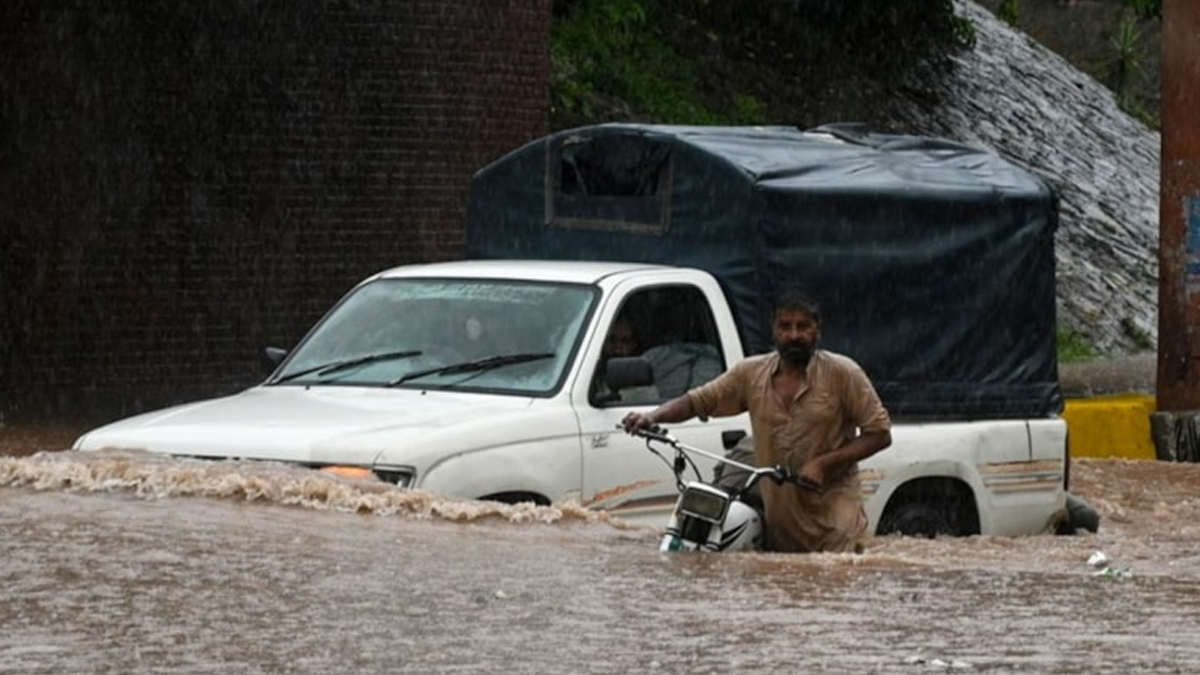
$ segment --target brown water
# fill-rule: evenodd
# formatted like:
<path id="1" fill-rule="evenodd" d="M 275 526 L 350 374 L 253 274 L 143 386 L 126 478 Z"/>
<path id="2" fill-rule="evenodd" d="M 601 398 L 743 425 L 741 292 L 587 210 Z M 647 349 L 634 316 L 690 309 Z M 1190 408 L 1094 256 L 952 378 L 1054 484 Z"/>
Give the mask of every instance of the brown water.
<path id="1" fill-rule="evenodd" d="M 574 507 L 511 507 L 453 500 L 271 464 L 206 463 L 135 454 L 45 452 L 26 457 L 0 457 L 0 579 L 0 673 L 725 673 L 743 671 L 861 673 L 979 672 L 998 673 L 1200 673 L 1200 549 L 1200 466 L 1079 460 L 1073 470 L 1074 489 L 1098 507 L 1104 520 L 1099 535 L 924 540 L 880 537 L 861 555 L 704 554 L 664 556 L 656 552 L 656 535 Z M 1097 577 L 1087 559 L 1099 549 L 1131 577 Z"/>

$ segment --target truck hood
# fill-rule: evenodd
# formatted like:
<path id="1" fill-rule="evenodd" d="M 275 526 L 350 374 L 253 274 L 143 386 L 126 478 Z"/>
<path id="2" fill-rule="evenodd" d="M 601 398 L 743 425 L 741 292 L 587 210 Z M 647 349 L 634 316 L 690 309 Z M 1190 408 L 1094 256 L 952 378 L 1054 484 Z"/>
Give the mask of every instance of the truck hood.
<path id="1" fill-rule="evenodd" d="M 234 395 L 142 414 L 89 431 L 75 442 L 75 450 L 127 449 L 186 456 L 272 460 L 313 464 L 373 464 L 383 449 L 390 448 L 389 459 L 395 461 L 397 446 L 416 446 L 439 430 L 469 418 L 473 426 L 501 416 L 510 423 L 514 414 L 529 409 L 531 398 L 425 390 L 337 387 L 263 386 Z"/>

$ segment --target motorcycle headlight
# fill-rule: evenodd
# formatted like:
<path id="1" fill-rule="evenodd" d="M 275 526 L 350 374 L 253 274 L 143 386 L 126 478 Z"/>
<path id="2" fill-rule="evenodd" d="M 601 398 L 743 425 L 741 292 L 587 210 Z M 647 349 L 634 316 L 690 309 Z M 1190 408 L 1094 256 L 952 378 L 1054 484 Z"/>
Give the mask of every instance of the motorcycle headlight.
<path id="1" fill-rule="evenodd" d="M 729 496 L 722 490 L 703 484 L 688 484 L 680 495 L 679 510 L 686 514 L 711 522 L 720 522 L 725 516 L 729 502 Z"/>

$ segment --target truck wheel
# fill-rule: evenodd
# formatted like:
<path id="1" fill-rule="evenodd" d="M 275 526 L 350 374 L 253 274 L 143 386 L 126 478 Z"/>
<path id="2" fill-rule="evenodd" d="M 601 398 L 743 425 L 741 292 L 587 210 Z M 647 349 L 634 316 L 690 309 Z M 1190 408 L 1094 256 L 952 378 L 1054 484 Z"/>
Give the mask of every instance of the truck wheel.
<path id="1" fill-rule="evenodd" d="M 1080 530 L 1085 530 L 1094 533 L 1098 531 L 1100 519 L 1098 512 L 1085 500 L 1067 492 L 1067 514 L 1066 518 L 1056 531 L 1058 534 L 1069 535 L 1075 534 Z"/>
<path id="2" fill-rule="evenodd" d="M 948 513 L 944 505 L 920 501 L 915 501 L 898 505 L 883 516 L 877 530 L 879 535 L 895 534 L 933 538 L 940 535 L 956 536 L 960 533 L 957 521 L 952 514 Z"/>

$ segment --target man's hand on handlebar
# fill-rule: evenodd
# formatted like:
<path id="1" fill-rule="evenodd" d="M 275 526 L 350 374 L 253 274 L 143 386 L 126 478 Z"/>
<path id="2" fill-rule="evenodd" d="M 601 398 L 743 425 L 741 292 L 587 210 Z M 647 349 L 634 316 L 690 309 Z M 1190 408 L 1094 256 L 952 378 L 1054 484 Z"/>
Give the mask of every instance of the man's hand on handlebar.
<path id="1" fill-rule="evenodd" d="M 627 414 L 622 420 L 622 426 L 626 433 L 633 433 L 638 430 L 647 429 L 654 426 L 655 424 L 651 417 L 647 414 L 645 414 L 634 411 Z"/>
<path id="2" fill-rule="evenodd" d="M 824 485 L 826 478 L 826 467 L 820 458 L 809 458 L 801 467 L 796 477 L 807 485 L 819 487 Z"/>
<path id="3" fill-rule="evenodd" d="M 689 419 L 695 415 L 692 402 L 688 395 L 684 394 L 668 401 L 660 405 L 652 411 L 646 412 L 630 412 L 623 418 L 621 425 L 627 433 L 650 429 L 661 423 L 678 423 Z"/>
<path id="4" fill-rule="evenodd" d="M 823 489 L 820 483 L 813 480 L 802 473 L 797 474 L 789 468 L 782 466 L 776 466 L 776 474 L 771 477 L 776 484 L 789 483 L 793 484 L 807 491 L 819 494 L 823 494 Z"/>

